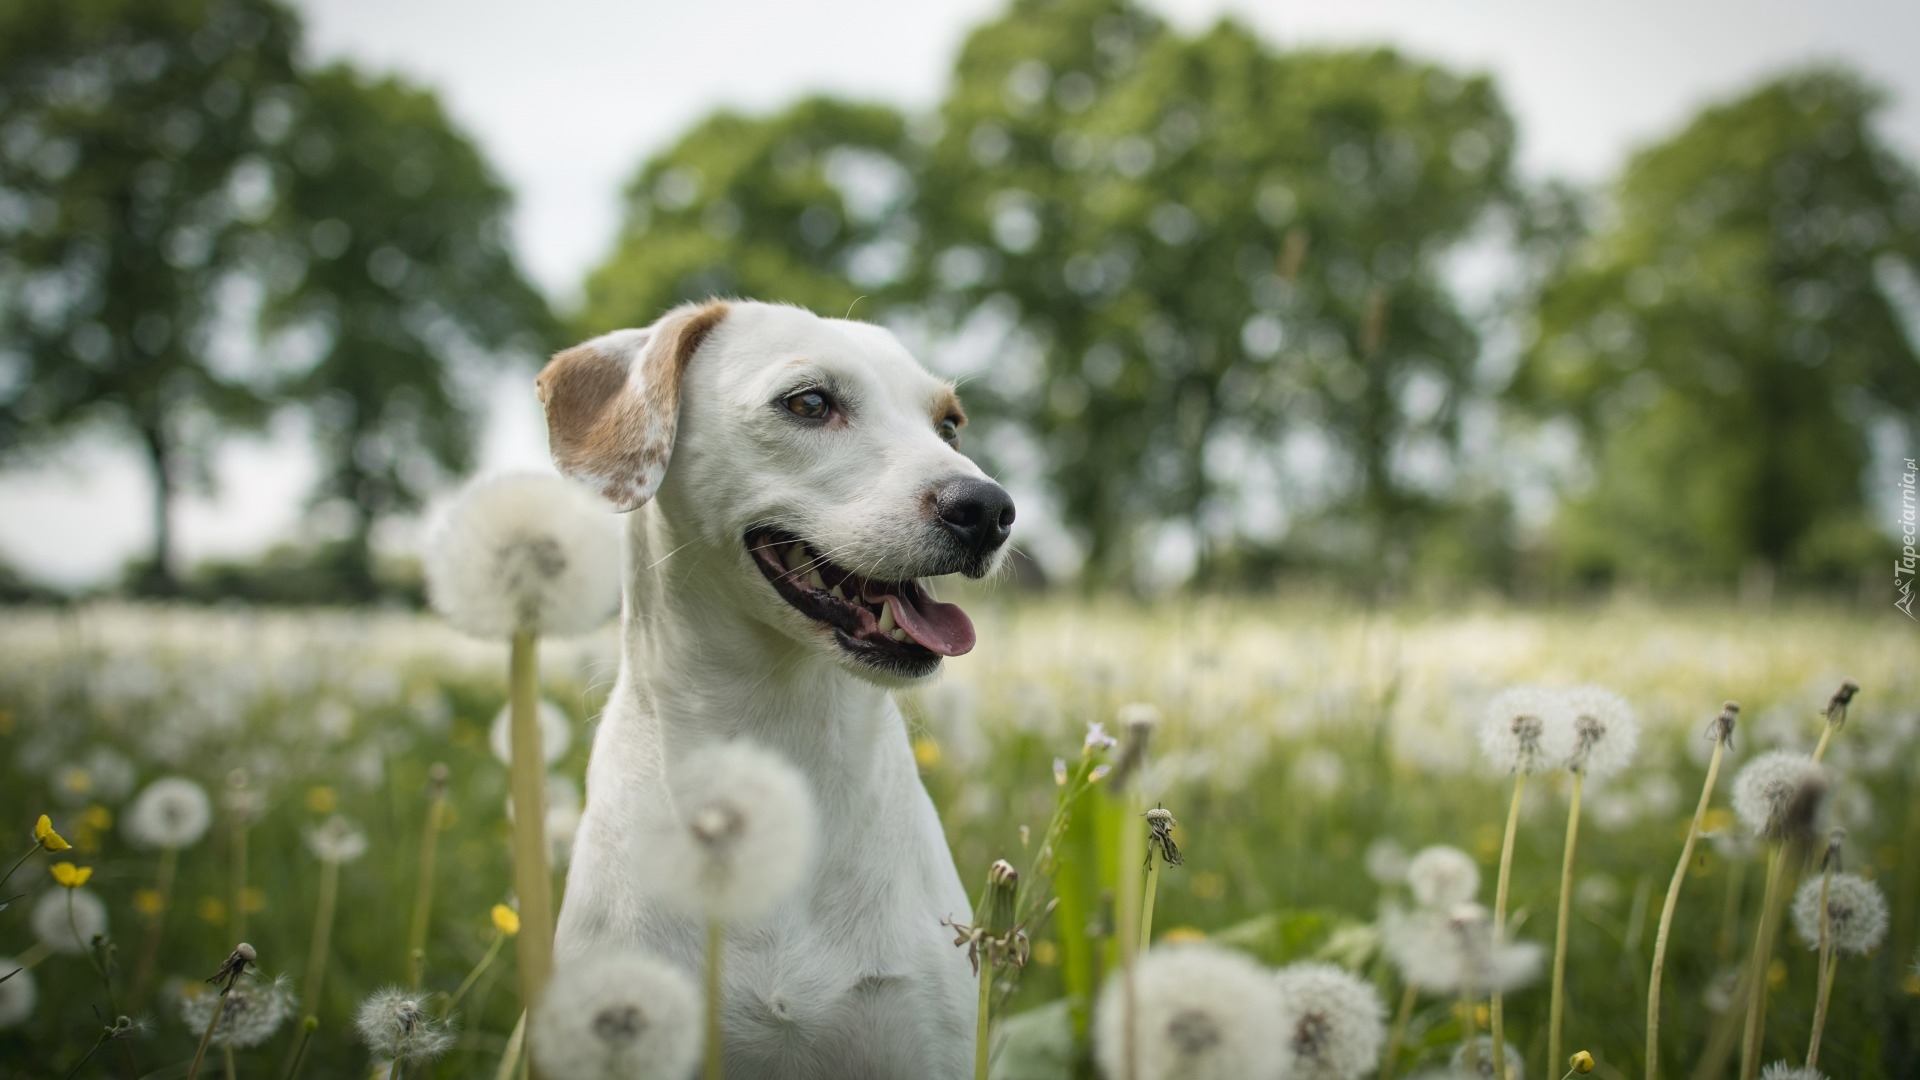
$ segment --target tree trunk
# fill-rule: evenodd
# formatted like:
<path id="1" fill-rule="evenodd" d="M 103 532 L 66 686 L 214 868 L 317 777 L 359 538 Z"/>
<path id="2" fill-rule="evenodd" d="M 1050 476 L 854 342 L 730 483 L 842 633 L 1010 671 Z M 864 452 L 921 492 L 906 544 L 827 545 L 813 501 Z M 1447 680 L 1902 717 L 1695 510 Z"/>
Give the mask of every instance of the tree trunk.
<path id="1" fill-rule="evenodd" d="M 139 429 L 153 483 L 151 508 L 153 536 L 147 563 L 140 570 L 133 584 L 136 592 L 142 595 L 167 597 L 178 593 L 178 582 L 172 571 L 173 539 L 171 512 L 175 491 L 172 474 L 173 453 L 160 418 L 154 417 L 141 420 Z"/>

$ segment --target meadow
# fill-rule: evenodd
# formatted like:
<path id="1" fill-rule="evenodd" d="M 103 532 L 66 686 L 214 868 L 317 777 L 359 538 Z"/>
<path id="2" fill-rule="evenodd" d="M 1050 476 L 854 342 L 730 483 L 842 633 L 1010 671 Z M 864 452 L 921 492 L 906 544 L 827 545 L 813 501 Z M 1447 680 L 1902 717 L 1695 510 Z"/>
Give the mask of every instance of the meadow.
<path id="1" fill-rule="evenodd" d="M 1429 844 L 1457 846 L 1479 864 L 1479 902 L 1490 905 L 1512 781 L 1484 761 L 1474 731 L 1492 696 L 1512 684 L 1602 684 L 1632 703 L 1644 728 L 1633 764 L 1587 788 L 1567 954 L 1566 1048 L 1590 1052 L 1601 1078 L 1640 1077 L 1653 927 L 1692 817 L 1712 743 L 1705 732 L 1727 698 L 1743 708 L 1675 919 L 1665 978 L 1663 1076 L 1730 1076 L 1741 1009 L 1729 1004 L 1761 900 L 1764 855 L 1728 812 L 1733 774 L 1760 751 L 1814 747 L 1830 694 L 1847 677 L 1862 688 L 1824 757 L 1834 776 L 1828 816 L 1848 830 L 1843 864 L 1883 887 L 1893 915 L 1884 943 L 1839 965 L 1820 1067 L 1835 1078 L 1920 1076 L 1920 648 L 1905 621 L 1836 608 L 1742 609 L 1632 603 L 1543 611 L 1474 606 L 1375 611 L 1321 599 L 1114 601 L 985 597 L 975 607 L 981 646 L 905 699 L 920 763 L 971 891 L 1001 857 L 1018 867 L 1035 901 L 1027 967 L 1003 970 L 994 1075 L 1019 1080 L 1086 1074 L 1075 1035 L 1106 964 L 1113 860 L 1086 803 L 1059 834 L 1057 875 L 1033 864 L 1061 800 L 1055 772 L 1081 760 L 1089 726 L 1146 703 L 1161 716 L 1137 792 L 1174 812 L 1184 862 L 1160 873 L 1153 927 L 1160 942 L 1206 936 L 1274 964 L 1310 958 L 1335 962 L 1373 982 L 1390 1013 L 1411 999 L 1400 1048 L 1381 1075 L 1442 1071 L 1465 1030 L 1485 1030 L 1485 1003 L 1405 993 L 1382 930 L 1409 907 L 1406 859 Z M 0 899 L 0 981 L 0 1078 L 78 1075 L 183 1077 L 201 1032 L 183 1023 L 180 1004 L 245 939 L 265 976 L 286 974 L 305 999 L 256 1046 L 215 1052 L 204 1075 L 287 1076 L 306 1014 L 317 1018 L 300 1075 L 366 1077 L 376 1066 L 350 1025 L 361 1000 L 385 985 L 417 982 L 457 1018 L 453 1048 L 406 1076 L 495 1077 L 518 1014 L 511 949 L 491 911 L 511 892 L 507 774 L 490 737 L 506 698 L 506 648 L 461 638 L 433 616 L 410 613 L 97 605 L 11 612 L 0 623 L 0 811 L 7 862 L 26 854 Z M 569 743 L 550 767 L 548 836 L 563 869 L 594 717 L 612 683 L 618 639 L 613 631 L 542 645 L 542 691 Z M 1564 774 L 1526 788 L 1514 858 L 1508 924 L 1517 938 L 1552 944 L 1568 786 Z M 1813 1017 L 1816 956 L 1787 926 L 1766 973 L 1771 996 L 1763 1060 L 1801 1060 Z M 134 801 L 156 779 L 178 776 L 202 787 L 213 803 L 209 828 L 170 855 L 141 830 Z M 1544 978 L 1506 996 L 1507 1035 L 1529 1078 L 1548 1074 Z M 104 909 L 106 949 L 91 957 L 72 941 L 93 900 Z M 28 854 L 40 813 L 73 847 Z M 59 860 L 92 871 L 75 891 L 54 880 Z M 316 914 L 335 904 L 330 939 L 315 948 Z M 102 1042 L 119 1013 L 135 1025 Z"/>

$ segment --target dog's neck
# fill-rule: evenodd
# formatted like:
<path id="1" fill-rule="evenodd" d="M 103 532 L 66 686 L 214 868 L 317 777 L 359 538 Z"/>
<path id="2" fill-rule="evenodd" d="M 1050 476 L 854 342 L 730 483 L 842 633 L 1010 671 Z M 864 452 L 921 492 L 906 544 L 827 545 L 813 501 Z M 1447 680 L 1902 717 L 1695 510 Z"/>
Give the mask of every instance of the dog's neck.
<path id="1" fill-rule="evenodd" d="M 738 558 L 689 536 L 653 504 L 630 514 L 622 634 L 623 674 L 657 728 L 664 765 L 669 767 L 706 743 L 742 736 L 783 754 L 807 775 L 825 811 L 838 795 L 859 789 L 886 752 L 885 741 L 899 717 L 885 689 L 857 678 L 747 614 L 728 591 L 738 574 Z"/>

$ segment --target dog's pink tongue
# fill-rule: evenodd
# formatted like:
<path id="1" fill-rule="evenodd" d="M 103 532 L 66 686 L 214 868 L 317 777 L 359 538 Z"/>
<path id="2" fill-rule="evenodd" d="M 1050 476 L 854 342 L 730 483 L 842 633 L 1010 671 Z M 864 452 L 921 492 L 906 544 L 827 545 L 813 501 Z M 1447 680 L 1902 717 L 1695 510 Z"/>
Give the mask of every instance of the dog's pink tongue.
<path id="1" fill-rule="evenodd" d="M 969 652 L 976 644 L 976 632 L 971 620 L 958 605 L 940 602 L 922 593 L 914 601 L 897 594 L 888 594 L 884 599 L 892 610 L 895 622 L 920 645 L 943 656 L 958 656 Z"/>

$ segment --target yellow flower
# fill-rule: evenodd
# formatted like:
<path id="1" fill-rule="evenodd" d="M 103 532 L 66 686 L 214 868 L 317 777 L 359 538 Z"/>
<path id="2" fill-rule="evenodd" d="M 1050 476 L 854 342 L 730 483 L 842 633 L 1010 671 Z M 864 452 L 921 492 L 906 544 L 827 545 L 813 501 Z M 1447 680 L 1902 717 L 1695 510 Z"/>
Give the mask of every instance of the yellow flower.
<path id="1" fill-rule="evenodd" d="M 931 768 L 939 764 L 942 755 L 939 743 L 931 737 L 921 736 L 913 740 L 912 748 L 917 764 L 923 768 Z"/>
<path id="2" fill-rule="evenodd" d="M 491 910 L 491 917 L 493 924 L 499 932 L 509 937 L 516 935 L 520 928 L 520 918 L 514 910 L 503 904 L 495 904 Z"/>
<path id="3" fill-rule="evenodd" d="M 336 809 L 338 800 L 334 789 L 326 785 L 314 785 L 307 790 L 305 799 L 308 809 L 316 814 L 330 814 Z"/>
<path id="4" fill-rule="evenodd" d="M 227 922 L 228 915 L 226 904 L 217 897 L 204 896 L 197 902 L 197 912 L 204 921 L 213 925 L 221 925 Z"/>
<path id="5" fill-rule="evenodd" d="M 1595 1066 L 1595 1060 L 1589 1052 L 1582 1050 L 1573 1054 L 1569 1060 L 1569 1067 L 1571 1072 L 1581 1074 L 1591 1073 Z"/>
<path id="6" fill-rule="evenodd" d="M 86 808 L 79 816 L 81 827 L 101 831 L 105 831 L 111 828 L 113 821 L 113 815 L 111 810 L 105 806 L 98 804 L 93 804 Z"/>
<path id="7" fill-rule="evenodd" d="M 1197 928 L 1190 926 L 1176 926 L 1161 932 L 1158 936 L 1158 942 L 1165 944 L 1174 944 L 1198 942 L 1206 940 L 1206 934 Z"/>
<path id="8" fill-rule="evenodd" d="M 136 891 L 134 898 L 134 906 L 139 913 L 150 917 L 160 914 L 164 907 L 164 902 L 158 890 L 151 888 L 141 888 Z"/>
<path id="9" fill-rule="evenodd" d="M 265 910 L 267 903 L 266 895 L 262 889 L 252 886 L 248 886 L 242 890 L 241 899 L 245 913 L 258 913 Z"/>
<path id="10" fill-rule="evenodd" d="M 33 835 L 37 844 L 49 851 L 60 851 L 67 850 L 72 846 L 54 830 L 49 815 L 43 814 L 38 818 Z"/>
<path id="11" fill-rule="evenodd" d="M 75 889 L 85 884 L 93 872 L 91 867 L 77 867 L 74 863 L 62 861 L 51 866 L 51 873 L 56 882 L 69 889 Z"/>

